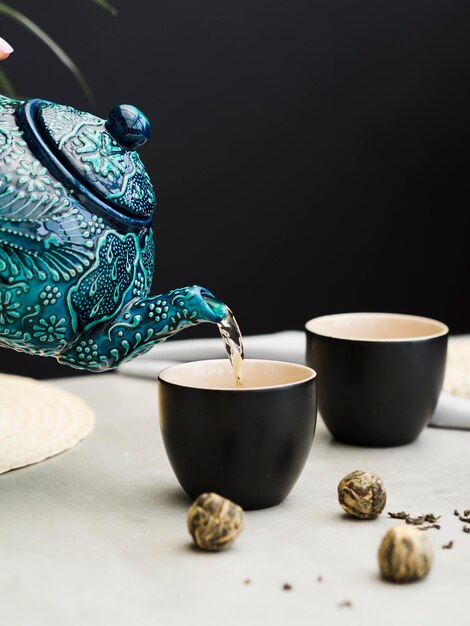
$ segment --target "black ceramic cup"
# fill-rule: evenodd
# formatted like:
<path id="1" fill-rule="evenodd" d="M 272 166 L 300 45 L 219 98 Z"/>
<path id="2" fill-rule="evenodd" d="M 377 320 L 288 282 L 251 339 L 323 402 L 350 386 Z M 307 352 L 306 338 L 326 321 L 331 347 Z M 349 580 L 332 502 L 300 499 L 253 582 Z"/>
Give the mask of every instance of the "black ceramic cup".
<path id="1" fill-rule="evenodd" d="M 316 372 L 305 366 L 291 363 L 263 360 L 245 360 L 243 367 L 244 388 L 235 388 L 235 379 L 228 359 L 177 364 L 164 370 L 158 376 L 158 389 L 160 424 L 164 443 L 171 465 L 181 486 L 192 499 L 205 492 L 215 492 L 234 501 L 246 510 L 270 507 L 281 503 L 293 488 L 305 465 L 313 440 L 316 423 Z"/>
<path id="2" fill-rule="evenodd" d="M 444 378 L 447 345 L 448 327 L 441 322 L 427 318 L 407 315 L 382 313 L 349 313 L 319 317 L 306 323 L 307 345 L 307 364 L 318 372 L 319 412 L 330 432 L 337 440 L 350 444 L 379 447 L 403 445 L 413 442 L 429 422 L 435 409 Z"/>

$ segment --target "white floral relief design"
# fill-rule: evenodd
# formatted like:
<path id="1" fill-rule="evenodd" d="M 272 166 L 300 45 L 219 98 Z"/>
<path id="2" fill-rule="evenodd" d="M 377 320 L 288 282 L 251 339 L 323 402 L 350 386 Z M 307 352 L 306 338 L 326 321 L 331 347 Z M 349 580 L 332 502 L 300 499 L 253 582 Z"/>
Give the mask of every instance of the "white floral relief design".
<path id="1" fill-rule="evenodd" d="M 26 191 L 30 193 L 37 191 L 42 192 L 46 191 L 46 186 L 53 184 L 46 168 L 41 165 L 39 161 L 35 160 L 31 162 L 22 159 L 16 171 L 19 177 L 18 182 L 18 186 L 24 186 Z"/>

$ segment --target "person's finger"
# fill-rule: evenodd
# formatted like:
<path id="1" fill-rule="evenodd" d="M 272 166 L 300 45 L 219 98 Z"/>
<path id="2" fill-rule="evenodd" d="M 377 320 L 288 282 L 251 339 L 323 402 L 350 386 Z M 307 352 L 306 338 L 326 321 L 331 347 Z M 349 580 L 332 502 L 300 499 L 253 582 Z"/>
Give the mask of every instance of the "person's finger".
<path id="1" fill-rule="evenodd" d="M 13 49 L 9 43 L 2 38 L 0 36 L 0 60 L 3 60 L 9 57 L 9 56 L 13 51 Z"/>

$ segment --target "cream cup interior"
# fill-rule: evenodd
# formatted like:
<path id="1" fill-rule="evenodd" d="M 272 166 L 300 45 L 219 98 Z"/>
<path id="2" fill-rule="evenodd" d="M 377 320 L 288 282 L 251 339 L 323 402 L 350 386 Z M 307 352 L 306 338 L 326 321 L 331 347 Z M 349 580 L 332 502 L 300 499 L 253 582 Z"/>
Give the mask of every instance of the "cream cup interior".
<path id="1" fill-rule="evenodd" d="M 316 378 L 316 372 L 310 368 L 302 365 L 278 361 L 245 359 L 243 363 L 243 388 L 236 388 L 234 372 L 228 359 L 210 360 L 184 363 L 169 367 L 160 372 L 159 379 L 166 382 L 185 387 L 220 390 L 234 390 L 241 392 L 251 389 L 258 389 L 288 386 Z"/>
<path id="2" fill-rule="evenodd" d="M 312 319 L 306 323 L 306 330 L 321 336 L 361 341 L 384 341 L 388 342 L 420 340 L 445 335 L 449 330 L 447 326 L 441 322 L 428 318 L 402 314 L 380 313 L 347 313 L 345 314 L 329 315 Z"/>

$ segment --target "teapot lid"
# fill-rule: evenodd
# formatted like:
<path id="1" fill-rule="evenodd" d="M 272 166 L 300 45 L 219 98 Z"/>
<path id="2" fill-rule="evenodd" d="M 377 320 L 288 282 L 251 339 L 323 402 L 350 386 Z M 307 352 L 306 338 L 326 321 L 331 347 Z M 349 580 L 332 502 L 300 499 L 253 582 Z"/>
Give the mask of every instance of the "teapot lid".
<path id="1" fill-rule="evenodd" d="M 150 225 L 156 206 L 155 194 L 149 177 L 135 148 L 144 144 L 150 136 L 150 125 L 145 115 L 132 105 L 120 105 L 113 108 L 106 120 L 68 106 L 37 99 L 26 102 L 19 118 L 27 140 L 32 140 L 39 152 L 36 156 L 73 190 L 85 204 L 93 203 L 93 208 L 103 209 L 114 221 L 125 222 L 129 226 L 141 227 Z"/>

